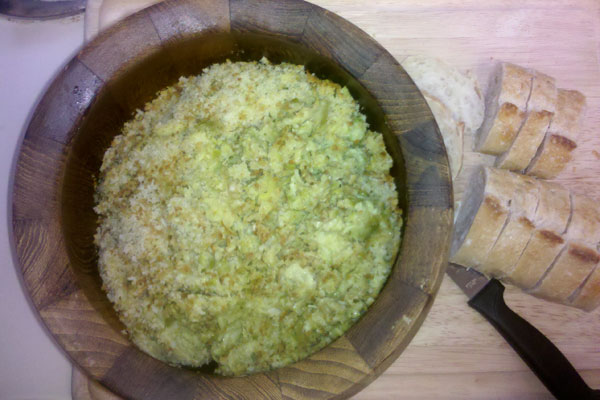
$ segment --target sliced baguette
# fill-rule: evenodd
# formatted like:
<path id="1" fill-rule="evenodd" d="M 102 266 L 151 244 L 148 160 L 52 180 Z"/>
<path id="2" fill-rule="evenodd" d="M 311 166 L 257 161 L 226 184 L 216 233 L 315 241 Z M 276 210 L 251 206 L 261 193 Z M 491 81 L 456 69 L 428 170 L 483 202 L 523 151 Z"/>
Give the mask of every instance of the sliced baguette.
<path id="1" fill-rule="evenodd" d="M 463 140 L 464 124 L 459 124 L 454 120 L 450 111 L 439 99 L 425 95 L 425 98 L 431 110 L 440 130 L 447 152 L 452 176 L 453 180 L 457 178 L 462 166 L 463 152 Z"/>
<path id="2" fill-rule="evenodd" d="M 454 120 L 459 124 L 463 124 L 466 134 L 472 134 L 480 127 L 484 116 L 484 101 L 477 81 L 469 72 L 465 73 L 437 58 L 420 55 L 412 55 L 405 58 L 401 64 L 424 95 L 438 100 L 450 111 Z"/>
<path id="3" fill-rule="evenodd" d="M 573 215 L 575 227 L 570 233 L 570 236 L 576 240 L 584 241 L 597 249 L 600 241 L 600 207 L 595 200 L 585 196 L 577 195 L 573 195 L 573 203 L 577 204 L 578 212 Z M 575 292 L 571 295 L 570 304 L 587 311 L 591 311 L 600 305 L 600 264 L 596 264 L 594 269 Z"/>
<path id="4" fill-rule="evenodd" d="M 557 97 L 557 91 L 554 78 L 536 71 L 532 84 L 531 95 L 527 104 L 527 115 L 516 136 L 508 150 L 497 159 L 496 164 L 497 167 L 517 171 L 522 171 L 526 169 L 536 154 L 539 147 L 544 139 L 547 130 L 550 125 L 556 107 Z"/>
<path id="5" fill-rule="evenodd" d="M 507 221 L 497 240 L 488 254 L 484 263 L 478 267 L 479 271 L 491 276 L 503 276 L 507 270 L 511 270 L 517 262 L 535 230 L 534 221 L 540 197 L 540 184 L 535 180 L 519 174 L 511 174 L 516 183 L 516 187 L 510 207 L 509 216 Z"/>
<path id="6" fill-rule="evenodd" d="M 510 175 L 515 182 L 515 190 L 511 204 L 511 210 L 519 214 L 521 214 L 532 221 L 534 221 L 536 217 L 540 199 L 541 191 L 541 184 L 539 180 L 522 174 L 509 172 Z"/>
<path id="7" fill-rule="evenodd" d="M 564 239 L 551 230 L 546 230 L 542 229 L 534 232 L 525 249 L 514 268 L 505 275 L 500 277 L 504 281 L 515 285 L 525 290 L 529 289 L 535 286 L 539 280 L 543 277 L 545 272 L 549 269 L 556 258 L 563 248 L 565 243 Z"/>
<path id="8" fill-rule="evenodd" d="M 571 215 L 571 199 L 569 191 L 565 188 L 557 184 L 542 181 L 538 181 L 540 188 L 540 199 L 534 222 L 537 229 L 532 235 L 518 261 L 512 268 L 508 267 L 503 275 L 498 275 L 504 280 L 525 289 L 531 289 L 543 277 L 563 248 L 565 243 L 562 234 L 566 231 Z"/>
<path id="9" fill-rule="evenodd" d="M 578 91 L 574 90 L 558 89 L 557 105 L 554 118 L 549 128 L 548 133 L 565 137 L 575 142 L 579 137 L 582 121 L 585 114 L 586 106 L 586 99 L 584 95 Z"/>
<path id="10" fill-rule="evenodd" d="M 487 90 L 485 102 L 485 114 L 483 122 L 477 134 L 475 150 L 486 154 L 499 155 L 508 150 L 516 135 L 524 119 L 528 99 L 531 91 L 533 75 L 530 70 L 508 63 L 498 63 L 493 73 Z"/>
<path id="11" fill-rule="evenodd" d="M 491 168 L 477 168 L 474 173 L 466 190 L 465 195 L 457 216 L 451 249 L 451 261 L 469 267 L 477 267 L 485 261 L 488 253 L 496 241 L 508 217 L 509 206 L 515 190 L 515 184 L 506 171 L 501 171 Z"/>
<path id="12" fill-rule="evenodd" d="M 510 214 L 509 218 L 498 239 L 490 251 L 484 263 L 477 269 L 481 272 L 487 275 L 495 277 L 503 276 L 507 268 L 512 269 L 517 262 L 535 230 L 535 227 L 531 220 L 522 215 L 514 214 Z"/>
<path id="13" fill-rule="evenodd" d="M 572 242 L 569 242 L 561 252 L 545 277 L 543 277 L 541 283 L 531 290 L 530 293 L 538 297 L 557 302 L 567 303 L 570 296 L 582 285 L 593 270 L 600 261 L 600 254 L 589 247 Z"/>
<path id="14" fill-rule="evenodd" d="M 596 268 L 584 283 L 578 292 L 576 292 L 570 304 L 586 311 L 592 311 L 600 305 L 600 267 L 596 265 Z"/>
<path id="15" fill-rule="evenodd" d="M 600 238 L 600 209 L 594 200 L 583 195 L 572 194 L 572 213 L 568 228 L 564 236 L 569 241 L 539 283 L 530 292 L 538 297 L 565 303 L 585 281 L 600 260 L 600 254 L 595 250 Z"/>
<path id="16" fill-rule="evenodd" d="M 600 241 L 600 204 L 596 200 L 586 196 L 577 194 L 571 194 L 573 211 L 570 223 L 565 235 L 568 240 L 586 244 L 595 249 Z"/>
<path id="17" fill-rule="evenodd" d="M 535 176 L 544 179 L 551 179 L 555 177 L 561 172 L 572 159 L 571 153 L 577 146 L 575 142 L 563 136 L 552 134 L 547 134 L 536 155 L 533 159 L 526 171 L 526 174 Z"/>
<path id="18" fill-rule="evenodd" d="M 580 92 L 573 90 L 558 89 L 557 104 L 555 113 L 543 143 L 536 155 L 528 167 L 525 173 L 546 179 L 554 178 L 562 171 L 571 159 L 571 152 L 577 147 L 576 142 L 579 135 L 581 122 L 585 112 L 586 106 L 586 99 Z"/>
<path id="19" fill-rule="evenodd" d="M 540 200 L 534 223 L 538 228 L 552 231 L 559 235 L 561 235 L 566 232 L 572 210 L 571 195 L 568 189 L 557 183 L 538 180 L 540 187 Z"/>

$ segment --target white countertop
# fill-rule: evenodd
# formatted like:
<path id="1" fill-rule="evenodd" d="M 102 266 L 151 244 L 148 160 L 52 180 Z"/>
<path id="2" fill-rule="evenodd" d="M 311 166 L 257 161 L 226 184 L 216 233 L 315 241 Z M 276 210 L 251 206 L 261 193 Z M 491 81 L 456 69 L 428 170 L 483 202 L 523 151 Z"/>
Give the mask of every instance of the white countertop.
<path id="1" fill-rule="evenodd" d="M 34 312 L 20 283 L 21 278 L 11 254 L 9 209 L 10 201 L 11 172 L 16 151 L 33 108 L 51 79 L 83 43 L 83 15 L 45 22 L 13 21 L 0 16 L 0 129 L 0 209 L 0 242 L 0 334 L 0 399 L 5 400 L 29 399 L 34 400 L 57 399 L 70 399 L 71 366 L 66 357 L 52 341 Z"/>

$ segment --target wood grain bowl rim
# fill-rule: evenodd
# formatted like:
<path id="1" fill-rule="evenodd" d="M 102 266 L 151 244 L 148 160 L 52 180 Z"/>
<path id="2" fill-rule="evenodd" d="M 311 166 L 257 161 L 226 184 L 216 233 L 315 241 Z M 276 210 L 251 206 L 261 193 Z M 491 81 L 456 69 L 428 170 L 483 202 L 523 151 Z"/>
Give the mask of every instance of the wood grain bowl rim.
<path id="1" fill-rule="evenodd" d="M 395 59 L 371 37 L 344 19 L 322 8 L 300 0 L 190 0 L 172 1 L 168 0 L 145 9 L 116 24 L 84 47 L 56 77 L 35 109 L 19 151 L 12 189 L 12 237 L 26 290 L 45 325 L 69 357 L 88 375 L 123 397 L 137 399 L 159 399 L 176 395 L 180 398 L 270 398 L 274 399 L 345 398 L 357 393 L 386 369 L 406 347 L 421 325 L 431 306 L 445 270 L 452 227 L 452 188 L 445 148 L 434 119 L 420 92 Z M 100 311 L 111 307 L 106 298 L 95 298 L 84 292 L 71 264 L 62 226 L 61 205 L 65 168 L 74 137 L 101 89 L 138 59 L 171 42 L 215 32 L 254 32 L 265 33 L 302 45 L 342 66 L 373 96 L 385 114 L 386 123 L 397 138 L 403 155 L 408 203 L 405 215 L 405 231 L 398 260 L 381 294 L 363 317 L 340 338 L 322 350 L 292 365 L 269 372 L 234 378 L 224 378 L 169 366 L 139 352 L 118 329 L 118 321 L 108 321 Z"/>

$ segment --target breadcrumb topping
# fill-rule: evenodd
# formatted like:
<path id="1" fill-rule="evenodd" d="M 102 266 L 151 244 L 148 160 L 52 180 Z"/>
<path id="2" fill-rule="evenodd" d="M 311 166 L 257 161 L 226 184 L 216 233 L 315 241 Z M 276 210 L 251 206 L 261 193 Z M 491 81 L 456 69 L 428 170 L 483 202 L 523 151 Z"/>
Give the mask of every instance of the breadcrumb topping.
<path id="1" fill-rule="evenodd" d="M 346 88 L 313 76 L 301 66 L 287 64 L 273 65 L 264 59 L 260 62 L 228 62 L 206 68 L 201 75 L 181 78 L 178 83 L 163 90 L 128 122 L 104 155 L 97 189 L 95 210 L 100 216 L 95 241 L 99 249 L 99 267 L 106 291 L 134 343 L 150 355 L 174 365 L 200 366 L 215 359 L 220 374 L 241 375 L 280 367 L 303 358 L 332 342 L 353 324 L 376 298 L 389 274 L 400 240 L 401 217 L 395 185 L 389 171 L 393 161 L 386 151 L 381 134 L 369 130 L 365 117 Z"/>

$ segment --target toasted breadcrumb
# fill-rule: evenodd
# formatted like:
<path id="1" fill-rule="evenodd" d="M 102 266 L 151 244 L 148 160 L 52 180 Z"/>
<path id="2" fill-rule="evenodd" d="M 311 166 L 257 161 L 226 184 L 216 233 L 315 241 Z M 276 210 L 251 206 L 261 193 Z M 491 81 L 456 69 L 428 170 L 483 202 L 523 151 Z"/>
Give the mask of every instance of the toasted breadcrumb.
<path id="1" fill-rule="evenodd" d="M 222 375 L 241 375 L 283 366 L 311 354 L 336 339 L 360 317 L 377 296 L 389 274 L 400 240 L 401 218 L 394 181 L 388 173 L 393 161 L 385 150 L 382 135 L 369 130 L 364 116 L 347 89 L 307 73 L 302 66 L 287 64 L 273 65 L 264 60 L 257 62 L 230 62 L 211 66 L 198 76 L 181 78 L 178 83 L 163 90 L 125 125 L 105 154 L 96 195 L 96 209 L 101 221 L 94 240 L 99 248 L 99 266 L 104 287 L 134 343 L 150 355 L 175 365 L 199 366 L 215 360 Z"/>

